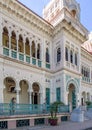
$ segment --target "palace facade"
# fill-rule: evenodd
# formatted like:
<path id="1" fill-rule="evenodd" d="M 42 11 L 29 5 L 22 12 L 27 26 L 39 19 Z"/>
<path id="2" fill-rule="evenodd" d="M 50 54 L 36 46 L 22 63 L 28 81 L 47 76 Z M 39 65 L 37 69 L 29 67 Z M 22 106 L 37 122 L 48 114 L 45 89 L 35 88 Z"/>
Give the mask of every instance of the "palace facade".
<path id="1" fill-rule="evenodd" d="M 22 104 L 41 104 L 45 103 L 49 104 L 55 101 L 63 101 L 66 105 L 70 103 L 74 107 L 79 105 L 83 105 L 87 101 L 92 101 L 92 47 L 91 40 L 92 36 L 91 35 L 85 27 L 81 24 L 80 19 L 80 7 L 76 0 L 51 0 L 48 4 L 43 11 L 43 19 L 35 13 L 33 11 L 26 7 L 17 0 L 0 0 L 0 103 L 9 103 L 12 97 L 16 97 L 16 102 Z"/>

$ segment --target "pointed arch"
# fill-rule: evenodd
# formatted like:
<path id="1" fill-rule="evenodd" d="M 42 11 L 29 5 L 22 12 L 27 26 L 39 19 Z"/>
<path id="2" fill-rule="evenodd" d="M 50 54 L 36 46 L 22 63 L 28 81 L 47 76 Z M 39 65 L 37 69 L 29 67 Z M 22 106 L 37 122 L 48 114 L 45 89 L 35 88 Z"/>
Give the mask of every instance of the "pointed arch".
<path id="1" fill-rule="evenodd" d="M 21 34 L 19 35 L 18 46 L 18 51 L 24 53 L 24 49 L 23 38 Z"/>
<path id="2" fill-rule="evenodd" d="M 45 53 L 46 58 L 46 62 L 50 63 L 48 62 L 50 62 L 49 50 L 50 49 L 46 48 L 46 55 Z"/>
<path id="3" fill-rule="evenodd" d="M 37 59 L 40 59 L 40 55 L 41 51 L 40 44 L 38 44 L 37 49 Z"/>
<path id="4" fill-rule="evenodd" d="M 71 84 L 73 84 L 75 86 L 76 92 L 79 92 L 78 82 L 77 84 L 76 80 L 72 79 L 69 79 L 66 84 L 66 90 L 68 91 L 70 83 Z"/>
<path id="5" fill-rule="evenodd" d="M 17 50 L 17 44 L 16 35 L 14 31 L 12 31 L 11 34 L 11 49 L 16 50 Z"/>
<path id="6" fill-rule="evenodd" d="M 70 62 L 73 63 L 73 51 L 71 49 L 70 54 Z"/>
<path id="7" fill-rule="evenodd" d="M 57 49 L 57 62 L 60 62 L 61 58 L 61 48 L 59 46 Z"/>
<path id="8" fill-rule="evenodd" d="M 3 29 L 3 33 L 2 37 L 3 41 L 3 46 L 7 47 L 8 49 L 9 47 L 9 38 L 8 31 L 7 27 L 4 27 Z"/>
<path id="9" fill-rule="evenodd" d="M 36 55 L 35 50 L 35 43 L 36 42 L 32 41 L 31 52 L 32 57 L 36 57 L 36 56 L 35 53 Z"/>
<path id="10" fill-rule="evenodd" d="M 30 47 L 29 40 L 30 39 L 26 38 L 25 47 L 25 54 L 30 56 Z"/>

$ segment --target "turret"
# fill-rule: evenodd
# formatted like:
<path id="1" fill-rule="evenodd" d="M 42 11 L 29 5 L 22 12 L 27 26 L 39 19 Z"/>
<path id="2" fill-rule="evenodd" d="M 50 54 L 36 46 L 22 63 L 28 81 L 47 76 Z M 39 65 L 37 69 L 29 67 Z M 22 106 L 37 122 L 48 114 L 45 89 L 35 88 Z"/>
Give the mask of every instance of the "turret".
<path id="1" fill-rule="evenodd" d="M 57 21 L 58 24 L 58 20 L 59 22 L 62 17 L 63 17 L 64 13 L 64 9 L 66 9 L 68 12 L 74 19 L 79 20 L 80 20 L 80 7 L 78 3 L 77 4 L 76 0 L 51 0 L 43 10 L 43 18 L 49 22 L 53 25 L 55 25 Z"/>

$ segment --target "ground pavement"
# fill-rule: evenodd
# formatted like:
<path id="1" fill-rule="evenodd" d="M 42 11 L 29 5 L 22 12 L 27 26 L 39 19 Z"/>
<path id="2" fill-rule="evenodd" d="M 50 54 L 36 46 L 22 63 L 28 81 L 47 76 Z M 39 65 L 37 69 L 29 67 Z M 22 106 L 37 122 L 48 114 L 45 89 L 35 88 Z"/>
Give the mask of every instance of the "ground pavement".
<path id="1" fill-rule="evenodd" d="M 56 126 L 53 126 L 47 125 L 48 126 L 44 125 L 36 126 L 32 127 L 28 127 L 13 129 L 16 130 L 86 130 L 84 129 L 92 127 L 92 120 L 88 120 L 84 122 L 73 122 L 71 121 L 63 122 L 60 124 Z M 88 129 L 88 130 L 92 130 L 92 129 Z"/>

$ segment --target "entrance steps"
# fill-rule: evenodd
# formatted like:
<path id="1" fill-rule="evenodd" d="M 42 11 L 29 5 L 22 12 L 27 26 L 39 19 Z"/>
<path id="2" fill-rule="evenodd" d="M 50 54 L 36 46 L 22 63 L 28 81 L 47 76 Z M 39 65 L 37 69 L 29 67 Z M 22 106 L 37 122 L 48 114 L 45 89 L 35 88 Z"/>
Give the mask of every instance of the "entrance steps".
<path id="1" fill-rule="evenodd" d="M 81 122 L 89 120 L 92 120 L 92 108 L 91 108 L 87 110 L 86 107 L 87 106 L 83 106 L 79 107 L 73 110 L 71 114 L 70 118 L 72 121 Z"/>

